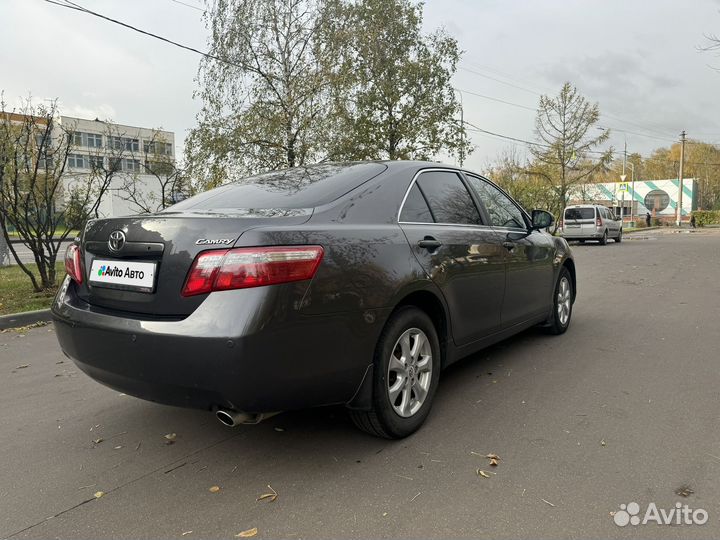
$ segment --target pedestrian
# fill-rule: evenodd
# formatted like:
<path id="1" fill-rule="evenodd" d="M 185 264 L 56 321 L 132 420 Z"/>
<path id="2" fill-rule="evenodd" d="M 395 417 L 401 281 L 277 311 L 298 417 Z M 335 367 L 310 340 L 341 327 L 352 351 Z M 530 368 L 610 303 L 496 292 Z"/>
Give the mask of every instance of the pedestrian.
<path id="1" fill-rule="evenodd" d="M 646 219 L 645 219 L 647 227 L 650 227 L 651 225 L 651 215 L 648 211 L 646 214 Z"/>
<path id="2" fill-rule="evenodd" d="M 696 218 L 694 214 L 695 213 L 691 214 L 690 223 L 691 228 L 694 229 L 696 228 Z"/>

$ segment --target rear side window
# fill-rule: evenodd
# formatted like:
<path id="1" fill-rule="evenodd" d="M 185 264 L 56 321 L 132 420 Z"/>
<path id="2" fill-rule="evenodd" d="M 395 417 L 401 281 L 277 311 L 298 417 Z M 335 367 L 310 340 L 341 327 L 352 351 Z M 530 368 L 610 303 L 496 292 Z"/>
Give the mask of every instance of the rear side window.
<path id="1" fill-rule="evenodd" d="M 448 171 L 431 171 L 423 173 L 417 178 L 416 182 L 425 198 L 437 223 L 472 225 L 482 224 L 480 215 L 465 185 L 456 173 Z"/>
<path id="2" fill-rule="evenodd" d="M 405 201 L 400 217 L 400 222 L 432 223 L 434 220 L 429 208 L 428 204 L 420 190 L 417 184 L 414 184 L 409 193 Z"/>
<path id="3" fill-rule="evenodd" d="M 591 220 L 595 219 L 595 208 L 568 208 L 565 212 L 565 220 L 583 220 L 587 219 Z"/>

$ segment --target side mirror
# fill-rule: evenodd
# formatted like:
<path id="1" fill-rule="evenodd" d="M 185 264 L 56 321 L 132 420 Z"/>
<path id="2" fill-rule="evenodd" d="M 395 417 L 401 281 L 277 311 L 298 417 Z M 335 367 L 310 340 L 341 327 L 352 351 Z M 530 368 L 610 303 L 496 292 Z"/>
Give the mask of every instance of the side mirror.
<path id="1" fill-rule="evenodd" d="M 532 211 L 532 230 L 539 230 L 547 228 L 551 226 L 554 221 L 553 215 L 546 211 L 536 209 Z"/>

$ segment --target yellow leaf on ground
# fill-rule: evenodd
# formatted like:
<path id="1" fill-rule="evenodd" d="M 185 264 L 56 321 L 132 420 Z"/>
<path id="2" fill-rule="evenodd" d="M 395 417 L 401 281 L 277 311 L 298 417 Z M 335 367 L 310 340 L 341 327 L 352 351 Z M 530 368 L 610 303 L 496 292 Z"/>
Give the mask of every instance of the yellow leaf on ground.
<path id="1" fill-rule="evenodd" d="M 209 488 L 209 491 L 212 493 L 216 493 L 220 491 L 220 487 L 218 486 L 213 486 Z"/>
<path id="2" fill-rule="evenodd" d="M 258 530 L 255 526 L 255 528 L 249 529 L 241 532 L 234 536 L 236 537 L 243 538 L 247 538 L 256 536 L 258 532 Z"/>
<path id="3" fill-rule="evenodd" d="M 97 491 L 99 492 L 94 493 L 94 497 L 96 498 L 100 498 L 100 497 L 104 496 L 105 493 L 101 491 Z"/>

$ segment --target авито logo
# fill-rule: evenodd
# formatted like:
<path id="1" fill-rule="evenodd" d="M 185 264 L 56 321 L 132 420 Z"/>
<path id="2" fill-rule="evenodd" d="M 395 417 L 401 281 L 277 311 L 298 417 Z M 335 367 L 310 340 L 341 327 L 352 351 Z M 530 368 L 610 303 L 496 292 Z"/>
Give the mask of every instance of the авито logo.
<path id="1" fill-rule="evenodd" d="M 669 510 L 663 509 L 658 509 L 657 505 L 651 501 L 641 518 L 641 509 L 639 504 L 635 502 L 625 504 L 621 504 L 619 511 L 614 512 L 613 517 L 615 524 L 621 527 L 629 525 L 644 525 L 648 523 L 655 523 L 659 525 L 704 525 L 708 520 L 708 514 L 706 510 L 702 509 L 690 509 L 688 505 L 677 502 L 674 507 Z"/>
<path id="2" fill-rule="evenodd" d="M 120 267 L 114 266 L 102 265 L 98 271 L 98 277 L 106 277 L 104 276 L 112 277 L 118 277 L 134 279 L 144 279 L 144 272 L 140 270 L 131 270 L 130 268 L 126 268 L 124 272 Z"/>

